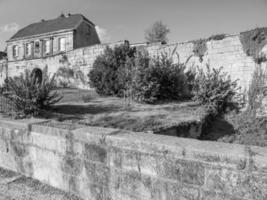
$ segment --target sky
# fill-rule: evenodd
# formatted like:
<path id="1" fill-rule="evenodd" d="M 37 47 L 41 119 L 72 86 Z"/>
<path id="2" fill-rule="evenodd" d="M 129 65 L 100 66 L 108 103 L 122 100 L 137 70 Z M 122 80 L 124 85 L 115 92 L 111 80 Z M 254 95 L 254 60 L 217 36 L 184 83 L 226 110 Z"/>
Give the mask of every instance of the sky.
<path id="1" fill-rule="evenodd" d="M 196 39 L 208 37 L 211 35 L 222 33 L 236 33 L 257 27 L 267 27 L 267 0 L 0 0 L 0 50 L 5 50 L 5 41 L 9 39 L 18 30 L 32 23 L 41 21 L 41 19 L 50 19 L 58 17 L 61 13 L 70 14 L 80 13 L 96 24 L 100 37 L 103 42 L 114 42 L 124 40 L 128 40 L 132 43 L 145 42 L 144 33 L 154 22 L 160 20 L 169 27 L 170 31 L 168 37 L 169 43 L 186 41 Z"/>

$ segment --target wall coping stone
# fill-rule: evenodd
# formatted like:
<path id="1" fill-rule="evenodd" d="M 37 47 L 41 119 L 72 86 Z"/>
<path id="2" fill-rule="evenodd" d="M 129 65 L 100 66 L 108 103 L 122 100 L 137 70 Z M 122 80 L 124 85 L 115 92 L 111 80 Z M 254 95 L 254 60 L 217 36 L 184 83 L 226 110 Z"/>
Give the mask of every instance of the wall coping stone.
<path id="1" fill-rule="evenodd" d="M 47 121 L 47 120 L 40 119 L 36 118 L 24 119 L 17 119 L 3 118 L 1 115 L 0 120 L 0 127 L 12 128 L 17 129 L 26 129 L 31 130 L 32 124 L 39 123 Z"/>

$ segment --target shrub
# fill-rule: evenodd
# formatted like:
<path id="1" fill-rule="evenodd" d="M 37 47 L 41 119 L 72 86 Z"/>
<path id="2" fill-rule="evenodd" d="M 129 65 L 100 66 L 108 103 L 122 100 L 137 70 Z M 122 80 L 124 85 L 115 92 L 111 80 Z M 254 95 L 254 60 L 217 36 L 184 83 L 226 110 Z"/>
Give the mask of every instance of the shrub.
<path id="1" fill-rule="evenodd" d="M 226 36 L 226 34 L 218 34 L 210 36 L 207 40 L 209 41 L 214 40 L 223 40 Z"/>
<path id="2" fill-rule="evenodd" d="M 34 76 L 32 76 L 29 70 L 25 70 L 25 73 L 17 77 L 12 78 L 8 78 L 8 89 L 12 93 L 6 96 L 14 105 L 15 110 L 17 117 L 36 116 L 40 114 L 41 110 L 47 109 L 52 105 L 61 100 L 62 97 L 56 92 L 52 92 L 53 89 L 55 89 L 55 84 L 54 80 L 55 78 L 55 74 L 50 78 L 47 72 L 47 68 L 44 68 L 42 75 L 42 80 L 39 84 Z"/>
<path id="3" fill-rule="evenodd" d="M 57 70 L 56 77 L 57 77 L 59 86 L 64 88 L 65 87 L 69 87 L 71 84 L 71 79 L 75 78 L 74 77 L 74 73 L 73 69 L 72 69 L 68 67 L 61 67 Z"/>
<path id="4" fill-rule="evenodd" d="M 261 66 L 257 66 L 254 71 L 251 83 L 249 87 L 248 94 L 248 109 L 255 118 L 257 110 L 261 107 L 263 98 L 264 98 L 264 87 L 266 76 Z"/>
<path id="5" fill-rule="evenodd" d="M 219 142 L 235 143 L 249 145 L 263 146 L 267 146 L 267 118 L 255 118 L 252 113 L 248 112 L 250 111 L 246 111 L 243 113 L 239 113 L 241 114 L 231 116 L 230 122 L 234 125 L 235 130 L 235 134 L 229 135 L 219 138 Z"/>
<path id="6" fill-rule="evenodd" d="M 121 97 L 123 94 L 127 84 L 126 85 L 127 78 L 125 75 L 128 68 L 127 65 L 128 59 L 133 59 L 135 52 L 135 48 L 131 48 L 127 42 L 125 44 L 118 46 L 113 49 L 109 47 L 105 50 L 104 55 L 98 56 L 93 65 L 93 68 L 88 75 L 90 80 L 90 84 L 95 88 L 98 94 L 103 95 L 113 95 Z"/>
<path id="7" fill-rule="evenodd" d="M 240 41 L 241 41 L 244 52 L 249 56 L 250 56 L 257 62 L 258 57 L 260 52 L 265 45 L 266 45 L 267 41 L 266 37 L 267 33 L 267 28 L 257 28 L 252 30 L 240 33 Z"/>
<path id="8" fill-rule="evenodd" d="M 222 72 L 222 68 L 216 69 L 211 69 L 208 65 L 205 71 L 202 69 L 198 69 L 197 75 L 194 84 L 194 95 L 193 100 L 194 100 L 206 106 L 208 113 L 212 116 L 219 116 L 224 114 L 232 110 L 239 110 L 238 96 L 239 96 L 237 92 L 239 88 L 237 86 L 237 81 L 232 81 L 227 74 Z"/>
<path id="9" fill-rule="evenodd" d="M 143 102 L 150 103 L 154 103 L 159 101 L 174 100 L 183 100 L 189 97 L 190 92 L 189 90 L 186 73 L 185 72 L 185 64 L 179 62 L 178 64 L 174 64 L 171 59 L 167 57 L 167 55 L 163 54 L 154 58 L 150 58 L 147 52 L 143 52 L 138 54 L 135 60 L 133 71 L 133 79 L 132 83 L 133 93 L 134 99 Z"/>
<path id="10" fill-rule="evenodd" d="M 205 39 L 201 39 L 193 41 L 193 52 L 195 56 L 199 57 L 200 62 L 204 61 L 203 60 L 203 55 L 204 57 L 206 50 L 207 52 L 207 46 L 206 44 L 207 40 Z"/>
<path id="11" fill-rule="evenodd" d="M 78 81 L 82 83 L 82 84 L 86 84 L 86 78 L 84 74 L 81 70 L 79 70 L 75 72 L 74 76 L 76 81 Z"/>

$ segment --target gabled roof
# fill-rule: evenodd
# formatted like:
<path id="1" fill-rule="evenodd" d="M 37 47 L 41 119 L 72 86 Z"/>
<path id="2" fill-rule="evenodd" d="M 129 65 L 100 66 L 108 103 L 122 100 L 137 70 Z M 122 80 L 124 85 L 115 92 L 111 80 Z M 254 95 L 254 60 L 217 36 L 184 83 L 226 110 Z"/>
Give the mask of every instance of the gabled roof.
<path id="1" fill-rule="evenodd" d="M 66 16 L 63 15 L 55 19 L 47 20 L 43 20 L 40 22 L 31 24 L 19 30 L 16 34 L 11 37 L 9 41 L 11 40 L 28 37 L 47 33 L 51 33 L 63 30 L 73 30 L 77 28 L 82 21 L 85 21 L 93 25 L 95 25 L 93 23 L 80 14 L 75 14 Z"/>

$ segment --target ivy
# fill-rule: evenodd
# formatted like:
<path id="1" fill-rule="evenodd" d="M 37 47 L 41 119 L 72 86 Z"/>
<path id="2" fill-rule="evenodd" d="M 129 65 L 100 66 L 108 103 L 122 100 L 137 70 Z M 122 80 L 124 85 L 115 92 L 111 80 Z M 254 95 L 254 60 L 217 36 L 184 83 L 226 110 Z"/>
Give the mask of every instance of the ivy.
<path id="1" fill-rule="evenodd" d="M 199 57 L 201 63 L 203 60 L 203 55 L 204 57 L 206 50 L 207 52 L 207 46 L 206 44 L 207 40 L 205 39 L 201 39 L 193 41 L 193 52 L 195 56 Z"/>
<path id="2" fill-rule="evenodd" d="M 259 63 L 260 62 L 264 62 L 265 60 L 266 59 L 262 59 L 260 53 L 262 49 L 267 43 L 267 37 L 266 39 L 267 32 L 267 28 L 257 28 L 249 31 L 243 32 L 240 33 L 240 40 L 242 44 L 243 49 L 245 53 L 253 58 L 255 62 Z"/>
<path id="3" fill-rule="evenodd" d="M 226 36 L 226 34 L 218 34 L 210 36 L 207 40 L 209 41 L 214 40 L 223 40 Z"/>

